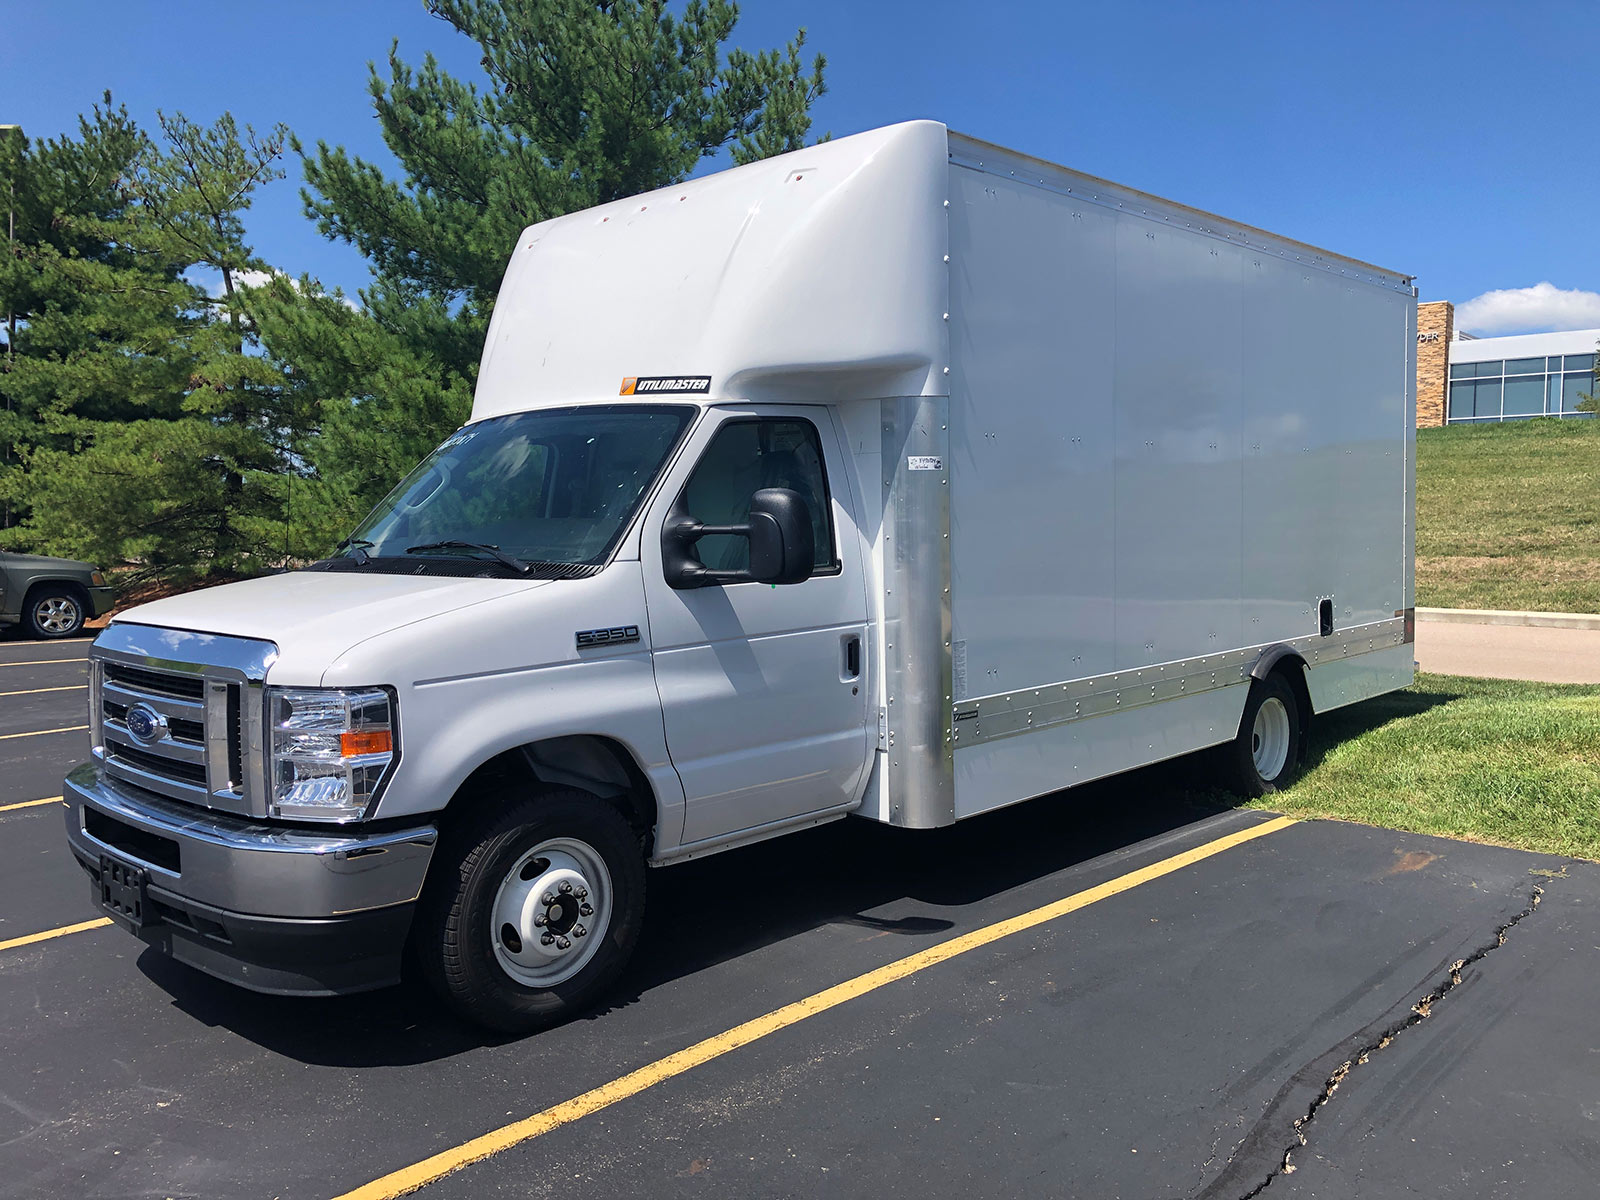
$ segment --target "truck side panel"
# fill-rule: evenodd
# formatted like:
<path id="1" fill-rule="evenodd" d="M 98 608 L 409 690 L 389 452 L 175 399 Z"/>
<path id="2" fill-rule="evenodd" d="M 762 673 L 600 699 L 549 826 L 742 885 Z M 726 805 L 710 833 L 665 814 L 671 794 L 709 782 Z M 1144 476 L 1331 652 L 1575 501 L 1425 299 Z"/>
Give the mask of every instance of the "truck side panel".
<path id="1" fill-rule="evenodd" d="M 1303 654 L 1318 710 L 1406 685 L 1412 672 L 1397 613 L 1410 606 L 1410 337 L 1415 307 L 1408 280 L 952 135 L 950 564 L 956 808 L 959 817 L 1232 738 L 1260 649 L 1286 642 Z M 1331 599 L 1334 636 L 1321 636 L 1319 603 Z"/>

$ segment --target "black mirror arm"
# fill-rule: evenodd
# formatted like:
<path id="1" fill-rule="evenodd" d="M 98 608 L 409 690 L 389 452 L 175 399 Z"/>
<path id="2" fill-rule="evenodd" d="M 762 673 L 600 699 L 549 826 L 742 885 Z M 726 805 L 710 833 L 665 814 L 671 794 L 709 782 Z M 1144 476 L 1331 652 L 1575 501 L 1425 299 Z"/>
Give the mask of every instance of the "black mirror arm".
<path id="1" fill-rule="evenodd" d="M 663 545 L 680 551 L 669 564 L 668 578 L 670 586 L 677 590 L 750 581 L 752 577 L 747 571 L 731 570 L 715 570 L 706 567 L 686 552 L 702 538 L 715 535 L 750 537 L 749 524 L 727 525 L 709 525 L 686 516 L 667 525 L 663 532 Z"/>

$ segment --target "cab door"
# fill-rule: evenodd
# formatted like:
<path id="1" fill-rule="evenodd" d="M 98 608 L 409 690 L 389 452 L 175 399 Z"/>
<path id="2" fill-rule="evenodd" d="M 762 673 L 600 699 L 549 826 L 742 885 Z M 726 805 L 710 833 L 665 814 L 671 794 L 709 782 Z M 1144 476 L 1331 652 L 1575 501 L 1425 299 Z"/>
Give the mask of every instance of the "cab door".
<path id="1" fill-rule="evenodd" d="M 684 844 L 699 842 L 848 805 L 856 801 L 868 760 L 866 662 L 867 603 L 860 542 L 836 433 L 826 408 L 764 406 L 712 408 L 697 428 L 649 513 L 642 548 L 649 626 L 667 745 L 685 792 Z M 747 518 L 752 494 L 770 486 L 797 491 L 810 511 L 815 548 L 812 576 L 799 584 L 732 583 L 682 590 L 669 586 L 663 568 L 661 534 L 669 513 L 681 496 L 688 514 L 708 525 L 740 524 Z M 733 534 L 701 538 L 694 550 L 705 567 L 735 571 L 748 566 L 748 542 Z"/>

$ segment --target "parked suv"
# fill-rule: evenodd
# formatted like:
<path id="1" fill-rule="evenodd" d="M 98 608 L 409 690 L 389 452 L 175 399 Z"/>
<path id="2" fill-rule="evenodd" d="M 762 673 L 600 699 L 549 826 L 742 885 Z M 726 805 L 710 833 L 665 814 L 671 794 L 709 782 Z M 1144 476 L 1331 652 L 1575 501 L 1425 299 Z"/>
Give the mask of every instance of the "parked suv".
<path id="1" fill-rule="evenodd" d="M 99 570 L 89 563 L 57 558 L 0 552 L 0 630 L 20 623 L 31 636 L 42 639 L 68 638 L 80 632 L 87 620 L 105 614 L 112 606 L 114 593 Z"/>

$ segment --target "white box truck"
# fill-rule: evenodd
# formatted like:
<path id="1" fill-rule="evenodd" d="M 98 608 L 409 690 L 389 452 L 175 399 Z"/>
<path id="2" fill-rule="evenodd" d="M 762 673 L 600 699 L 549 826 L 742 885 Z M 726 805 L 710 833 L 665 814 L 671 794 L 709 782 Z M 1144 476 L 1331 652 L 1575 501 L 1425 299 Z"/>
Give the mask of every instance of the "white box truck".
<path id="1" fill-rule="evenodd" d="M 472 418 L 401 482 L 330 558 L 303 569 L 160 601 L 120 614 L 91 649 L 92 758 L 66 779 L 68 837 L 103 909 L 153 945 L 202 970 L 260 991 L 322 995 L 397 981 L 404 948 L 459 1013 L 500 1030 L 528 1030 L 578 1010 L 617 976 L 639 936 L 647 866 L 665 865 L 850 815 L 921 830 L 1210 746 L 1237 787 L 1260 795 L 1294 775 L 1314 716 L 1411 682 L 1415 291 L 1407 277 L 915 121 L 853 136 L 529 227 L 514 247 L 485 348 Z"/>

